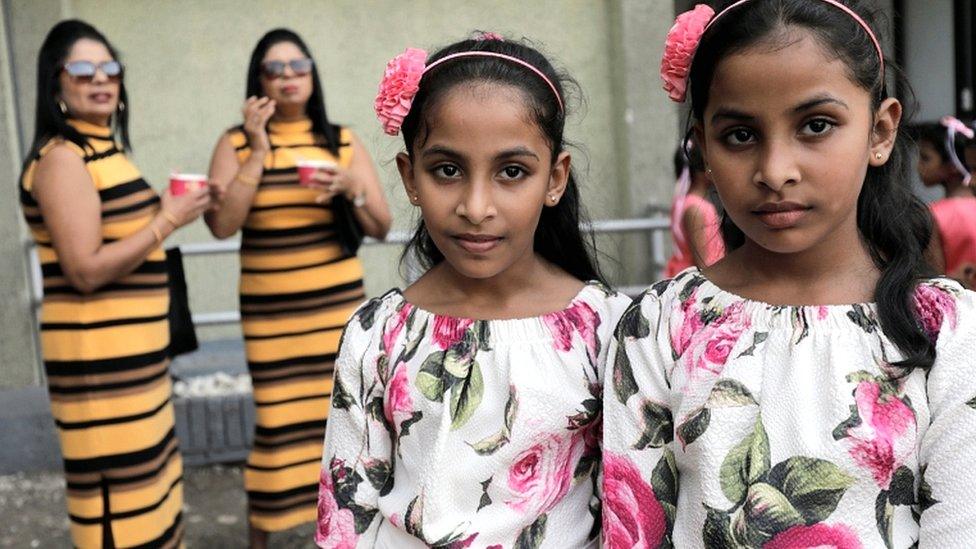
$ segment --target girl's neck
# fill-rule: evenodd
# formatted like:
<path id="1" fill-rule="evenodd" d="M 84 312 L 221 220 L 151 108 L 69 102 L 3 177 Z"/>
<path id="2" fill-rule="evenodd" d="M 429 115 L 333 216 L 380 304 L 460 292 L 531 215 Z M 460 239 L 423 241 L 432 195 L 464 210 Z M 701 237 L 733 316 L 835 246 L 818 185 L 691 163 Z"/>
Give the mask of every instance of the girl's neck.
<path id="1" fill-rule="evenodd" d="M 943 186 L 945 189 L 945 198 L 960 198 L 973 197 L 974 195 L 971 187 L 964 185 L 961 180 L 955 179 L 943 182 Z"/>
<path id="2" fill-rule="evenodd" d="M 282 105 L 277 108 L 275 113 L 272 117 L 272 121 L 285 123 L 304 120 L 308 118 L 304 106 L 290 106 Z"/>
<path id="3" fill-rule="evenodd" d="M 854 223 L 853 228 L 839 227 L 833 235 L 829 235 L 820 242 L 801 252 L 789 254 L 782 254 L 770 251 L 747 238 L 743 246 L 729 254 L 728 260 L 720 263 L 706 273 L 719 286 L 745 297 L 769 303 L 788 305 L 825 305 L 872 302 L 880 272 L 873 262 L 866 244 L 861 238 Z"/>
<path id="4" fill-rule="evenodd" d="M 583 284 L 558 267 L 549 263 L 533 252 L 530 257 L 511 266 L 503 272 L 489 278 L 473 278 L 463 275 L 445 261 L 433 268 L 405 292 L 406 298 L 420 307 L 442 315 L 479 319 L 527 318 L 558 310 L 578 293 Z"/>

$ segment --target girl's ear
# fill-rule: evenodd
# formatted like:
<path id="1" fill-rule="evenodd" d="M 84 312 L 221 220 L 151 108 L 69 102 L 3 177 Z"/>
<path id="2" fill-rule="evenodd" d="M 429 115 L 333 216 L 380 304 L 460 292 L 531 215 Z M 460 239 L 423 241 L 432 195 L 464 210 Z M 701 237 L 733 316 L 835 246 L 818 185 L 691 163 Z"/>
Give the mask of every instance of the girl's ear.
<path id="1" fill-rule="evenodd" d="M 397 167 L 400 174 L 401 180 L 409 200 L 411 204 L 417 205 L 419 202 L 419 196 L 414 182 L 412 161 L 406 153 L 402 152 L 397 154 L 396 159 Z"/>
<path id="2" fill-rule="evenodd" d="M 555 206 L 561 198 L 568 184 L 568 180 L 571 169 L 571 156 L 568 151 L 563 151 L 557 157 L 551 170 L 545 203 L 549 206 Z"/>
<path id="3" fill-rule="evenodd" d="M 901 103 L 897 99 L 888 98 L 880 105 L 875 114 L 871 137 L 871 146 L 869 152 L 869 165 L 878 168 L 887 162 L 895 143 L 903 111 Z"/>

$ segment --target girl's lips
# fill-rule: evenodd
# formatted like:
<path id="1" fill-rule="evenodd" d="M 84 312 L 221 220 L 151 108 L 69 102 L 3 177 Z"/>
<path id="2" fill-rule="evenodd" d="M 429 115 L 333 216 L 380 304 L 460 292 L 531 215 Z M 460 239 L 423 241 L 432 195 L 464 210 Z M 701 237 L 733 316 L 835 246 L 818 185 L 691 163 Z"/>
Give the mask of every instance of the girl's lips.
<path id="1" fill-rule="evenodd" d="M 754 212 L 759 218 L 761 222 L 771 229 L 785 229 L 790 228 L 799 223 L 808 212 L 810 208 L 797 208 L 791 209 L 768 211 L 760 211 Z"/>
<path id="2" fill-rule="evenodd" d="M 462 235 L 457 235 L 453 237 L 460 247 L 471 254 L 485 254 L 499 245 L 503 238 L 490 235 L 474 235 L 464 234 Z"/>
<path id="3" fill-rule="evenodd" d="M 298 90 L 298 86 L 294 85 L 286 85 L 281 87 L 281 92 L 284 94 L 293 94 L 297 92 Z"/>
<path id="4" fill-rule="evenodd" d="M 89 98 L 93 101 L 97 103 L 106 103 L 111 101 L 113 97 L 111 93 L 103 92 L 101 93 L 94 93 L 89 95 Z"/>

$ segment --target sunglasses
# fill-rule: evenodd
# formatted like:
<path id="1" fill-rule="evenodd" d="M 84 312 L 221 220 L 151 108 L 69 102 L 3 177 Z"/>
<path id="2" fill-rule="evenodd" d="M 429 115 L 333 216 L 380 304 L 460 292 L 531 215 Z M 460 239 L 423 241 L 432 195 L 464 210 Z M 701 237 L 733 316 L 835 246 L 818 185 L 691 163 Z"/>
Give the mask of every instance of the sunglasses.
<path id="1" fill-rule="evenodd" d="M 303 76 L 310 73 L 313 67 L 313 61 L 308 58 L 302 58 L 300 59 L 294 59 L 287 62 L 274 60 L 263 62 L 261 66 L 262 71 L 265 77 L 269 79 L 274 79 L 284 77 L 286 67 L 290 67 L 293 73 L 297 76 Z"/>
<path id="2" fill-rule="evenodd" d="M 110 82 L 117 82 L 121 80 L 123 75 L 123 67 L 120 62 L 113 60 L 103 62 L 98 64 L 88 61 L 75 61 L 67 63 L 63 66 L 63 70 L 73 79 L 78 82 L 91 82 L 95 77 L 98 70 L 101 70 Z"/>

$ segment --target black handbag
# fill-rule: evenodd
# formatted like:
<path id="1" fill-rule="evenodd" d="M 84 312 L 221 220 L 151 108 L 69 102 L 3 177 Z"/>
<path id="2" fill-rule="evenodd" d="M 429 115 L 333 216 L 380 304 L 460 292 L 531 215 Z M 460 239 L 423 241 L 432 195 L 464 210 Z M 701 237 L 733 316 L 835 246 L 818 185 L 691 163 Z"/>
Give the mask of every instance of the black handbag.
<path id="1" fill-rule="evenodd" d="M 353 204 L 344 196 L 340 194 L 333 197 L 331 201 L 331 205 L 333 213 L 333 220 L 344 256 L 355 256 L 364 238 L 364 232 L 355 215 Z"/>
<path id="2" fill-rule="evenodd" d="M 180 248 L 176 247 L 166 250 L 166 260 L 170 298 L 168 315 L 170 338 L 167 354 L 171 358 L 198 350 L 199 346 L 189 306 L 187 287 Z"/>

